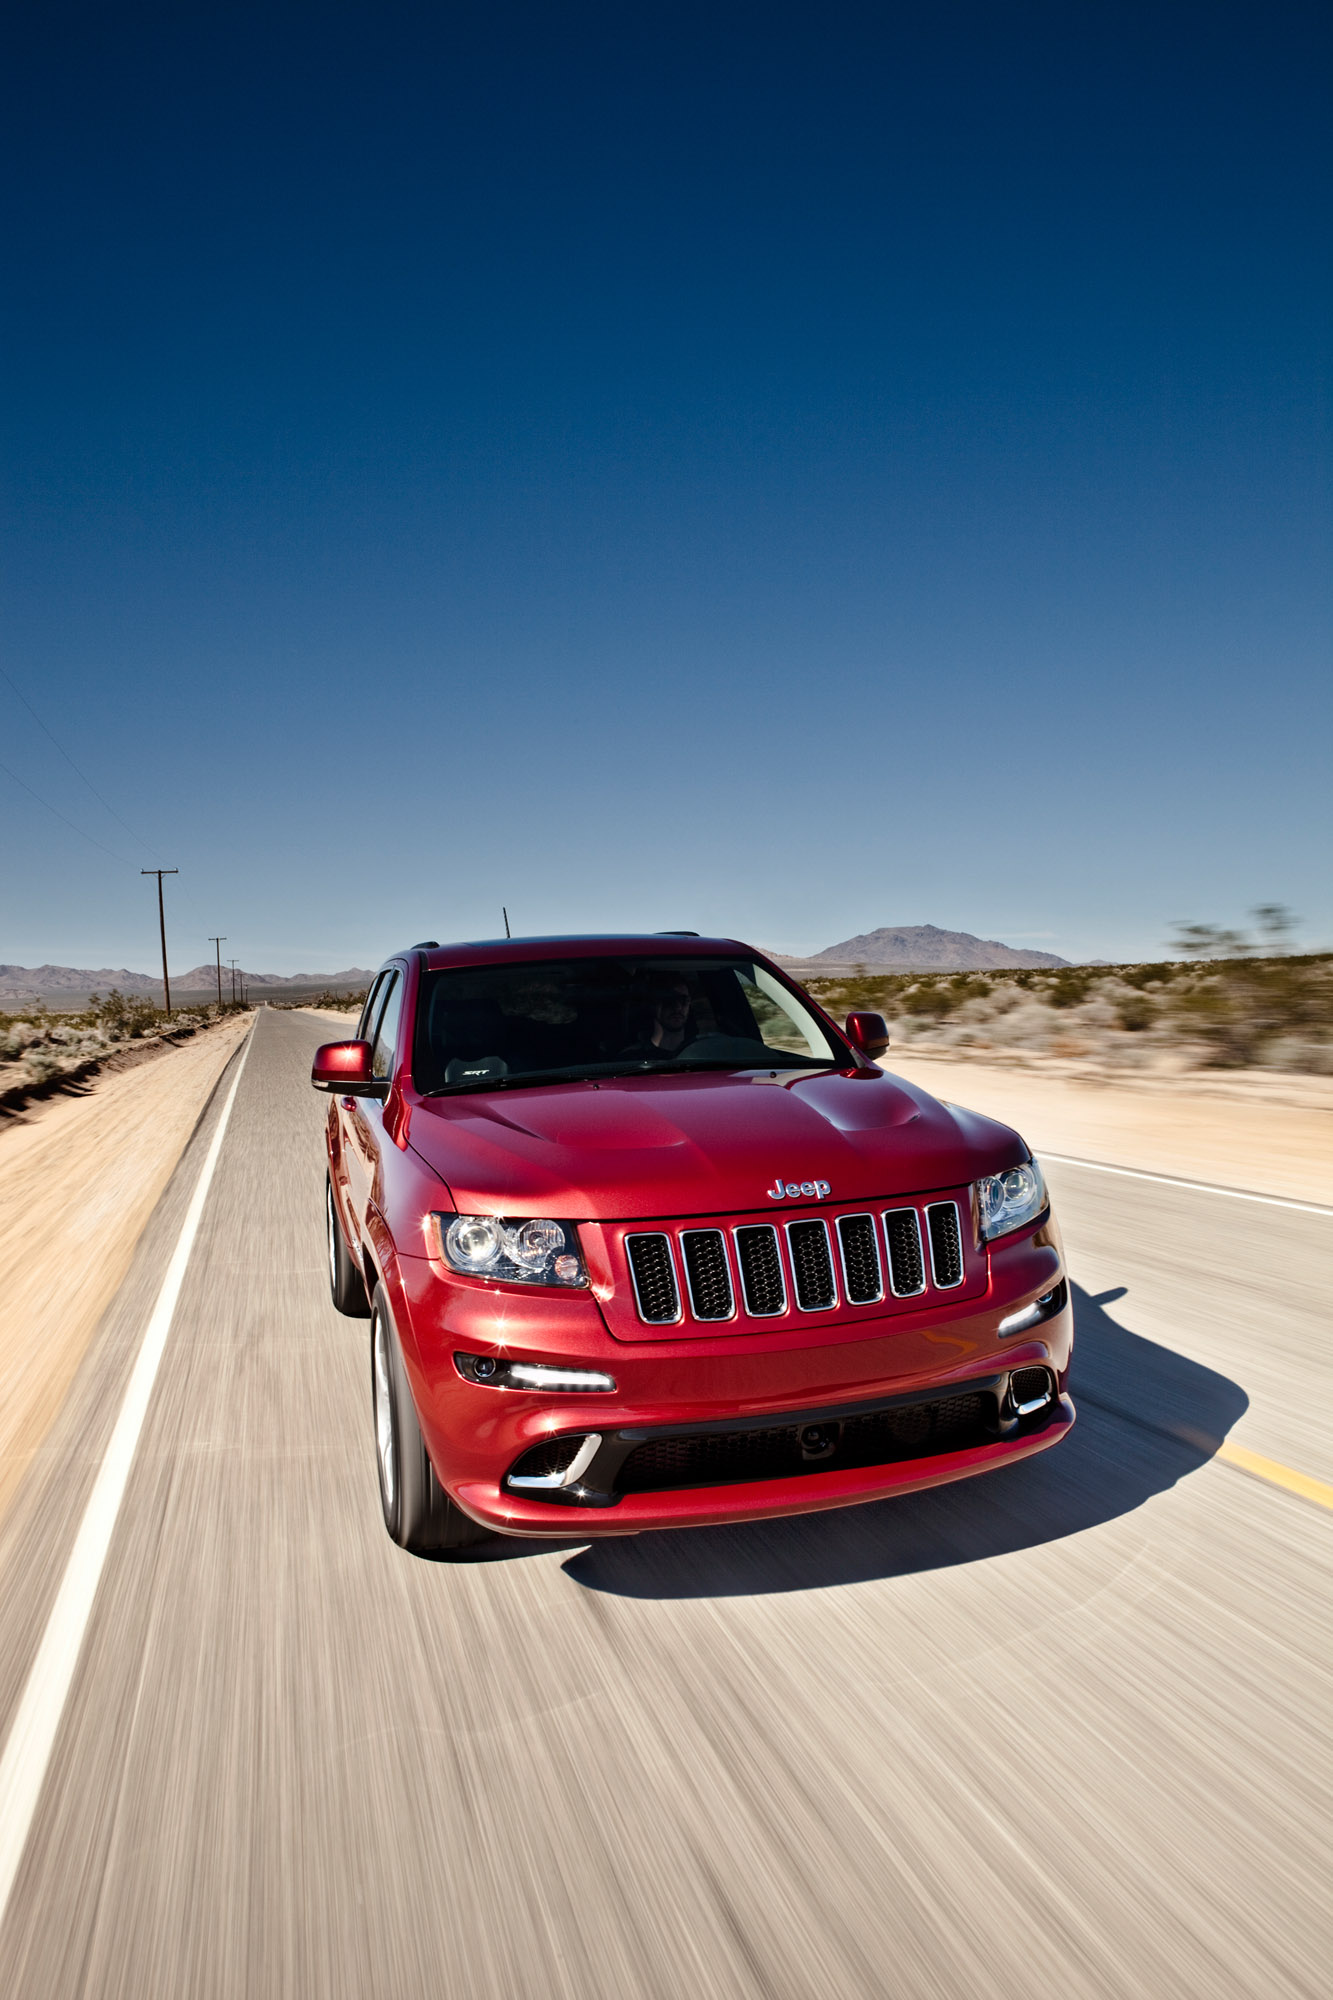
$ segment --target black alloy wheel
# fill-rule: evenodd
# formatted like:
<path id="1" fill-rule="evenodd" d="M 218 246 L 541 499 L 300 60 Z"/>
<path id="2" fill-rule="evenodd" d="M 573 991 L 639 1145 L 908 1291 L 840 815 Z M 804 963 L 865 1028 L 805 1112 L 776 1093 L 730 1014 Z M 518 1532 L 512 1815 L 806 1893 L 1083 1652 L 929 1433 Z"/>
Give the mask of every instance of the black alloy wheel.
<path id="1" fill-rule="evenodd" d="M 492 1531 L 477 1524 L 450 1500 L 437 1479 L 425 1447 L 385 1289 L 382 1282 L 375 1287 L 371 1310 L 371 1356 L 376 1455 L 382 1510 L 386 1529 L 394 1543 L 414 1554 L 427 1554 L 471 1548 L 491 1540 Z"/>
<path id="2" fill-rule="evenodd" d="M 337 1214 L 330 1178 L 326 1173 L 326 1197 L 325 1201 L 327 1254 L 332 1302 L 339 1312 L 350 1317 L 367 1318 L 371 1310 L 363 1279 L 348 1250 Z"/>

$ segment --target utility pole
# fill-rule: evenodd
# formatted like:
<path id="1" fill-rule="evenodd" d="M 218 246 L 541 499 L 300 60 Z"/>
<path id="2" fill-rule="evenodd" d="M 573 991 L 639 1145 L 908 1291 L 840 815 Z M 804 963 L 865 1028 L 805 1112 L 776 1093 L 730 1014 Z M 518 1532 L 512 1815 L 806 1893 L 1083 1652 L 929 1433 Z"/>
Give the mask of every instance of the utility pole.
<path id="1" fill-rule="evenodd" d="M 178 869 L 142 869 L 141 876 L 156 875 L 158 884 L 159 900 L 159 911 L 165 1010 L 168 1020 L 171 1015 L 171 1010 L 167 956 L 162 879 L 165 873 L 178 874 Z"/>
<path id="2" fill-rule="evenodd" d="M 236 979 L 236 974 L 237 962 L 235 958 L 230 959 L 231 983 L 231 995 L 233 1007 L 237 1002 Z"/>
<path id="3" fill-rule="evenodd" d="M 210 936 L 208 941 L 214 941 L 216 949 L 217 983 L 217 1003 L 220 1011 L 222 1006 L 222 996 L 220 958 L 220 943 L 226 940 L 225 936 L 221 937 Z"/>

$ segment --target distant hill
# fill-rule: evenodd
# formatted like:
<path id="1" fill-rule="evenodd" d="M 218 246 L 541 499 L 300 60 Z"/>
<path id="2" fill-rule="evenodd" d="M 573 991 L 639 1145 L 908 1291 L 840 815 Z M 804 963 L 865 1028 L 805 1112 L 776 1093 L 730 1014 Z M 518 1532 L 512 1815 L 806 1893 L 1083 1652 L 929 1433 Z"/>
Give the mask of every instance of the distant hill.
<path id="1" fill-rule="evenodd" d="M 860 967 L 889 971 L 978 971 L 999 968 L 1061 968 L 1070 962 L 1054 954 L 1009 946 L 999 941 L 981 939 L 971 934 L 926 925 L 881 928 L 850 938 L 806 959 L 783 957 L 778 962 L 807 976 L 831 976 Z"/>
<path id="2" fill-rule="evenodd" d="M 41 1000 L 50 1007 L 76 1009 L 86 1005 L 91 992 L 104 996 L 114 987 L 128 997 L 145 997 L 160 1003 L 162 990 L 160 978 L 124 969 L 90 969 L 48 965 L 32 968 L 0 964 L 0 1010 L 10 1003 Z M 368 985 L 374 974 L 364 969 L 352 968 L 337 972 L 280 976 L 246 971 L 243 975 L 251 992 L 275 998 L 284 993 L 312 993 L 327 989 L 340 992 L 358 990 Z M 202 964 L 184 972 L 171 972 L 173 998 L 216 992 L 217 973 L 214 964 Z M 224 997 L 230 998 L 230 968 L 224 965 L 222 974 Z"/>

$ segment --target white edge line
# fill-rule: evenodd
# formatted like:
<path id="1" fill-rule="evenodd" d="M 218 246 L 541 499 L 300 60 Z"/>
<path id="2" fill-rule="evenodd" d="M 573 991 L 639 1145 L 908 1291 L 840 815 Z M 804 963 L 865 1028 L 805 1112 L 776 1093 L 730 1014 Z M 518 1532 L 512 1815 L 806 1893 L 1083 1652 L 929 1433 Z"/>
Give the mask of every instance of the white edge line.
<path id="1" fill-rule="evenodd" d="M 242 1075 L 254 1040 L 252 1028 L 202 1167 L 145 1332 L 103 1460 L 90 1496 L 0 1761 L 0 1925 L 3 1921 L 37 1806 L 161 1360 Z"/>
<path id="2" fill-rule="evenodd" d="M 1042 1158 L 1063 1164 L 1071 1164 L 1092 1171 L 1168 1185 L 1203 1193 L 1328 1217 L 1333 1215 L 1333 1208 L 1198 1182 L 1193 1180 L 1129 1169 L 1062 1155 L 1038 1147 L 1033 1149 Z"/>

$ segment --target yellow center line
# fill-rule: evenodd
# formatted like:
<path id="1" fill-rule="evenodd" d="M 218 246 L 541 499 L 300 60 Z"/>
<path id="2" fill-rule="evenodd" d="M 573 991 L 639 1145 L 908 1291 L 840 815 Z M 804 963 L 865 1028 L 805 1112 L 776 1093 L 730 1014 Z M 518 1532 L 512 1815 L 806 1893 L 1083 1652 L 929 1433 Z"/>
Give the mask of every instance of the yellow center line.
<path id="1" fill-rule="evenodd" d="M 1185 1423 L 1171 1422 L 1160 1424 L 1149 1422 L 1139 1415 L 1095 1396 L 1084 1394 L 1080 1399 L 1093 1407 L 1142 1429 L 1179 1439 L 1206 1457 L 1214 1457 L 1252 1476 L 1291 1492 L 1329 1511 L 1333 1511 L 1333 1486 L 1254 1452 L 1245 1447 Z"/>
<path id="2" fill-rule="evenodd" d="M 1333 1486 L 1228 1441 L 1222 1441 L 1215 1454 L 1225 1462 L 1264 1481 L 1294 1493 L 1329 1511 L 1333 1511 Z"/>

